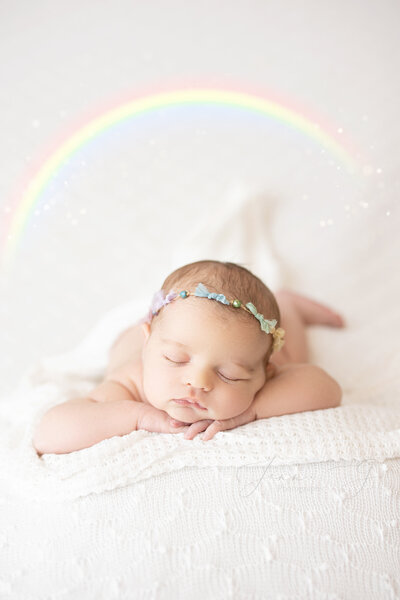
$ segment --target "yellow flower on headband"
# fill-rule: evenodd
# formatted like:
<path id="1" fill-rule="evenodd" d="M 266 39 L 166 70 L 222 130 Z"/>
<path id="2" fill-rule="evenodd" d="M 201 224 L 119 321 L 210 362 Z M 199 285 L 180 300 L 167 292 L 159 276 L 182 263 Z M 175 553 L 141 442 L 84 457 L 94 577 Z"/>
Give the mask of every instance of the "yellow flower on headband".
<path id="1" fill-rule="evenodd" d="M 285 334 L 285 330 L 279 327 L 273 333 L 273 340 L 274 338 L 273 347 L 273 352 L 278 351 L 282 348 L 285 343 L 285 340 L 283 339 Z"/>

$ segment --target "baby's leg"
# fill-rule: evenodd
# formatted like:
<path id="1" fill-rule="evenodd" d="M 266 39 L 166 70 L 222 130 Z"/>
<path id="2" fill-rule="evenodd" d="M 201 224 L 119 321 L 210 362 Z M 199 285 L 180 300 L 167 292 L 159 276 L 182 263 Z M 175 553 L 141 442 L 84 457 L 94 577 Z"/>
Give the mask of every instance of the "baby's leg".
<path id="1" fill-rule="evenodd" d="M 285 343 L 283 347 L 279 352 L 272 354 L 271 359 L 273 363 L 281 366 L 288 363 L 304 363 L 308 362 L 309 356 L 306 329 L 308 325 L 316 324 L 325 325 L 333 327 L 344 327 L 344 322 L 342 317 L 327 307 L 303 296 L 287 290 L 280 290 L 275 294 L 281 314 L 281 326 L 285 331 Z"/>

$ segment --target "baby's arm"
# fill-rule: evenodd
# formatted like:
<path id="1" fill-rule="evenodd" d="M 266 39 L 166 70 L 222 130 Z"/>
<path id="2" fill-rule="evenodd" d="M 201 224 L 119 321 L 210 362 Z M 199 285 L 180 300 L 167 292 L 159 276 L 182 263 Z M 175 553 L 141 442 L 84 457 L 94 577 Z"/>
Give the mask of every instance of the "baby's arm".
<path id="1" fill-rule="evenodd" d="M 256 395 L 252 405 L 255 410 L 256 419 L 261 419 L 288 414 L 336 407 L 340 405 L 342 396 L 342 391 L 338 383 L 320 367 L 306 363 L 292 364 L 280 367 L 276 375 L 267 381 L 263 387 Z"/>
<path id="2" fill-rule="evenodd" d="M 33 439 L 33 445 L 39 455 L 46 453 L 64 454 L 90 447 L 105 439 L 117 436 L 123 436 L 137 429 L 137 425 L 140 412 L 140 403 L 135 401 L 122 399 L 111 402 L 99 402 L 89 397 L 82 397 L 73 399 L 53 407 L 45 413 L 37 427 Z"/>
<path id="3" fill-rule="evenodd" d="M 171 425 L 171 419 L 167 413 L 152 406 L 136 400 L 133 395 L 125 386 L 113 381 L 104 381 L 86 397 L 75 398 L 53 407 L 44 414 L 34 433 L 33 444 L 39 455 L 46 453 L 64 454 L 90 447 L 106 439 L 116 436 L 123 436 L 140 429 L 165 433 L 180 433 L 188 429 L 182 422 L 179 427 Z"/>

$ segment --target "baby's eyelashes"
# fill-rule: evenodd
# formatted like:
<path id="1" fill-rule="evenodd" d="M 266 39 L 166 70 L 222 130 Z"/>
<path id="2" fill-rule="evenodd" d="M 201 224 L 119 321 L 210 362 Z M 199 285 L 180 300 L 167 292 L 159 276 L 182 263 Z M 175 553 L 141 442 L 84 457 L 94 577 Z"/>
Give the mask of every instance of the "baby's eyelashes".
<path id="1" fill-rule="evenodd" d="M 175 360 L 164 355 L 164 358 L 168 361 L 175 364 L 184 364 L 188 361 L 186 360 Z"/>
<path id="2" fill-rule="evenodd" d="M 221 373 L 218 373 L 223 379 L 227 381 L 232 382 L 242 381 L 242 379 L 236 378 L 231 378 L 227 377 Z"/>

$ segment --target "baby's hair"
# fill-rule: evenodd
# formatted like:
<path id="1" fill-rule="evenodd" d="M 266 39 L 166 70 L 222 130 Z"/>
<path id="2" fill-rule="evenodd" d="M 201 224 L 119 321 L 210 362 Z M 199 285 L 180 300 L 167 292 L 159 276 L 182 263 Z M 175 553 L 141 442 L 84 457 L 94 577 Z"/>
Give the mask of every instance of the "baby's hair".
<path id="1" fill-rule="evenodd" d="M 280 327 L 280 312 L 276 299 L 268 287 L 256 276 L 246 268 L 236 263 L 211 260 L 202 260 L 182 266 L 170 274 L 162 284 L 162 288 L 167 295 L 172 290 L 178 293 L 183 290 L 193 291 L 199 282 L 203 283 L 210 292 L 223 293 L 229 300 L 238 299 L 244 304 L 251 302 L 256 306 L 258 312 L 264 315 L 269 320 L 276 319 L 277 323 L 276 327 Z M 224 311 L 231 311 L 236 317 L 244 322 L 255 318 L 243 310 L 239 310 L 232 306 L 225 305 L 215 302 L 223 318 Z M 271 342 L 264 361 L 267 363 L 272 352 L 272 335 Z"/>

